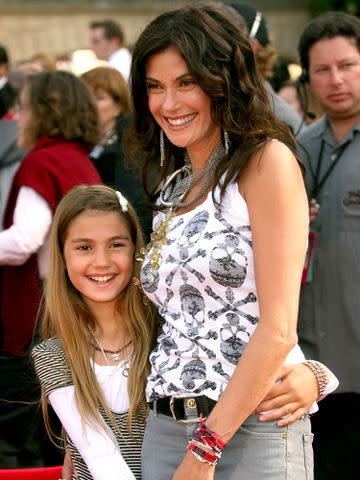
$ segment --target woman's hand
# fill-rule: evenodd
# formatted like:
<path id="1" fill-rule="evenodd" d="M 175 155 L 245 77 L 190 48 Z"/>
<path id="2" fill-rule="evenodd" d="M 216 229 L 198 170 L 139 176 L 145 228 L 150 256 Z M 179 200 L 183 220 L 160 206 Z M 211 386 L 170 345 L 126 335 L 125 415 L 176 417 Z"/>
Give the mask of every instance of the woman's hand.
<path id="1" fill-rule="evenodd" d="M 315 199 L 311 199 L 309 211 L 309 218 L 310 222 L 313 222 L 316 218 L 318 214 L 320 207 L 320 206 Z"/>
<path id="2" fill-rule="evenodd" d="M 274 385 L 264 399 L 255 410 L 255 414 L 272 410 L 271 412 L 260 415 L 259 420 L 264 422 L 275 420 L 281 418 L 277 425 L 282 426 L 286 426 L 296 421 L 303 416 L 317 399 L 318 395 L 318 388 L 317 381 L 314 375 L 306 365 L 300 364 L 283 366 L 278 377 L 279 382 Z"/>
<path id="3" fill-rule="evenodd" d="M 63 480 L 71 480 L 73 475 L 73 465 L 70 453 L 68 449 L 66 449 L 66 453 L 64 459 L 62 470 L 62 476 Z"/>
<path id="4" fill-rule="evenodd" d="M 179 467 L 178 468 L 175 473 L 172 480 L 214 480 L 215 467 L 208 464 L 202 462 L 198 460 L 188 451 Z"/>

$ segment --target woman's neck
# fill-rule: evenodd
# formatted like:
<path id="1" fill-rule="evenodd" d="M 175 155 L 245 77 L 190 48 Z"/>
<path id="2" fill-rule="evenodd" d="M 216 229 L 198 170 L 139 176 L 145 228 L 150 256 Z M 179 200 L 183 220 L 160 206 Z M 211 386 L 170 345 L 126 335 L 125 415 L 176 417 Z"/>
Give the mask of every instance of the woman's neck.
<path id="1" fill-rule="evenodd" d="M 103 124 L 100 127 L 100 129 L 102 138 L 109 132 L 111 132 L 115 130 L 116 124 L 116 118 L 114 118 Z"/>
<path id="2" fill-rule="evenodd" d="M 215 134 L 210 138 L 208 138 L 202 142 L 196 145 L 187 148 L 187 152 L 192 166 L 193 173 L 196 173 L 203 169 L 207 162 L 211 154 L 215 149 L 220 141 L 220 129 L 213 133 Z"/>

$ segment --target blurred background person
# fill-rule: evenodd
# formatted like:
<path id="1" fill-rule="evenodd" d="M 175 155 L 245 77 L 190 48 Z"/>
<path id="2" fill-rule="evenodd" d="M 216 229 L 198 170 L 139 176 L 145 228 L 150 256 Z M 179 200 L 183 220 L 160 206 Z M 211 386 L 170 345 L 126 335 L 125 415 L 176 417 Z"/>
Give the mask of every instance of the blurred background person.
<path id="1" fill-rule="evenodd" d="M 225 3 L 241 15 L 245 22 L 245 25 L 255 58 L 256 63 L 270 97 L 272 109 L 277 117 L 287 125 L 295 135 L 299 133 L 303 123 L 301 118 L 296 111 L 275 92 L 269 81 L 272 74 L 272 68 L 277 56 L 275 48 L 272 46 L 265 17 L 261 12 L 251 5 L 232 0 Z"/>
<path id="2" fill-rule="evenodd" d="M 0 45 L 0 118 L 7 114 L 13 104 L 14 104 L 16 96 L 16 91 L 8 81 L 9 63 L 9 59 L 7 51 L 4 46 Z"/>
<path id="3" fill-rule="evenodd" d="M 13 178 L 25 153 L 17 144 L 18 128 L 14 119 L 17 95 L 21 87 L 26 76 L 26 73 L 19 71 L 16 72 L 16 82 L 12 83 L 13 77 L 12 70 L 10 70 L 8 78 L 9 83 L 12 87 L 15 94 L 13 97 L 12 102 L 8 102 L 6 113 L 0 119 L 0 233 L 3 228 L 3 216 Z"/>
<path id="4" fill-rule="evenodd" d="M 298 94 L 298 88 L 295 81 L 294 83 L 290 80 L 283 83 L 277 93 L 282 98 L 302 117 L 304 116 L 304 112 L 302 108 Z"/>
<path id="5" fill-rule="evenodd" d="M 128 87 L 122 75 L 115 69 L 108 67 L 98 67 L 85 73 L 81 77 L 90 88 L 95 97 L 99 118 L 100 136 L 100 140 L 91 152 L 90 156 L 94 163 L 104 183 L 110 186 L 115 187 L 116 168 L 121 167 L 119 163 L 123 164 L 122 136 L 129 123 L 130 99 Z"/>
<path id="6" fill-rule="evenodd" d="M 115 69 L 108 67 L 98 67 L 85 73 L 81 77 L 94 93 L 98 110 L 101 138 L 90 154 L 90 156 L 104 183 L 121 191 L 135 207 L 145 234 L 148 238 L 151 232 L 152 212 L 142 186 L 139 172 L 135 167 L 135 163 L 126 157 L 123 146 L 125 134 L 131 122 L 129 90 L 127 84 L 121 74 Z"/>
<path id="7" fill-rule="evenodd" d="M 45 71 L 52 71 L 56 70 L 56 58 L 52 55 L 48 54 L 44 52 L 39 52 L 35 54 L 30 58 L 30 63 L 38 72 Z"/>
<path id="8" fill-rule="evenodd" d="M 291 58 L 285 56 L 281 56 L 277 58 L 273 68 L 272 76 L 269 80 L 275 92 L 294 108 L 299 114 L 303 121 L 307 125 L 312 123 L 321 117 L 323 110 L 307 85 L 303 80 L 302 70 L 300 65 Z"/>
<path id="9" fill-rule="evenodd" d="M 298 140 L 300 157 L 307 169 L 306 185 L 310 204 L 311 231 L 316 235 L 309 272 L 301 290 L 298 330 L 299 340 L 306 356 L 324 362 L 339 378 L 340 384 L 337 392 L 330 395 L 319 404 L 319 412 L 311 418 L 314 435 L 315 480 L 356 479 L 358 468 L 358 440 L 360 425 L 360 308 L 359 290 L 360 282 L 360 120 L 360 18 L 341 12 L 329 12 L 313 19 L 305 28 L 299 40 L 299 52 L 303 73 L 303 79 L 308 85 L 324 110 L 324 115 L 299 135 Z"/>
<path id="10" fill-rule="evenodd" d="M 14 177 L 4 216 L 4 229 L 0 234 L 0 317 L 1 321 L 0 366 L 0 430 L 7 433 L 6 438 L 0 438 L 0 464 L 7 467 L 40 466 L 48 463 L 42 442 L 43 430 L 35 423 L 40 418 L 38 411 L 39 389 L 27 353 L 32 340 L 41 293 L 42 280 L 46 278 L 48 259 L 49 231 L 56 206 L 68 190 L 79 184 L 100 184 L 101 179 L 87 154 L 98 140 L 98 116 L 92 96 L 82 81 L 68 72 L 45 72 L 27 76 L 19 97 L 19 107 L 15 117 L 19 128 L 18 145 L 28 151 Z"/>
<path id="11" fill-rule="evenodd" d="M 127 82 L 129 78 L 131 61 L 131 55 L 128 49 L 124 45 L 125 40 L 123 31 L 120 25 L 114 21 L 106 19 L 102 21 L 95 21 L 90 24 L 90 45 L 97 57 L 101 60 L 106 60 L 109 66 L 114 68 L 119 71 Z"/>

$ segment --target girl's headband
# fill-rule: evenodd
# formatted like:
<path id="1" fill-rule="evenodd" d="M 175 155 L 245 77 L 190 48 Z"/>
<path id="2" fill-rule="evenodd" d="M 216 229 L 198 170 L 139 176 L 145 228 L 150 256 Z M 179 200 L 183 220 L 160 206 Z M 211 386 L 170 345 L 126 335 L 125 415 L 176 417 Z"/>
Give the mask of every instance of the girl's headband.
<path id="1" fill-rule="evenodd" d="M 115 191 L 116 196 L 120 207 L 122 212 L 124 213 L 128 211 L 128 201 L 123 194 L 119 191 Z"/>

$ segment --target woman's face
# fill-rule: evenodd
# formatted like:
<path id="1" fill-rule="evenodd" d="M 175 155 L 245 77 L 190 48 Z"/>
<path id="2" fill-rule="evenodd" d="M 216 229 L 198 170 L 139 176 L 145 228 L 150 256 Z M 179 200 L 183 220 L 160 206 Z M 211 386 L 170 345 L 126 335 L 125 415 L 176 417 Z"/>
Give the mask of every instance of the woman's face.
<path id="1" fill-rule="evenodd" d="M 102 88 L 98 88 L 94 93 L 96 101 L 100 124 L 101 132 L 103 133 L 114 128 L 116 123 L 116 118 L 121 112 L 121 106 L 106 90 Z"/>
<path id="2" fill-rule="evenodd" d="M 146 79 L 149 109 L 155 120 L 163 130 L 170 142 L 179 147 L 186 148 L 191 159 L 196 156 L 206 159 L 217 144 L 220 138 L 220 128 L 214 122 L 211 116 L 211 99 L 200 87 L 189 73 L 188 68 L 183 58 L 175 49 L 170 48 L 153 55 L 148 59 L 146 66 Z"/>
<path id="3" fill-rule="evenodd" d="M 32 112 L 29 101 L 29 94 L 27 88 L 23 88 L 20 94 L 18 103 L 18 107 L 15 114 L 15 118 L 19 131 L 17 141 L 18 146 L 23 149 L 29 149 L 33 147 L 35 142 L 32 137 L 31 132 L 33 124 L 33 117 Z"/>

